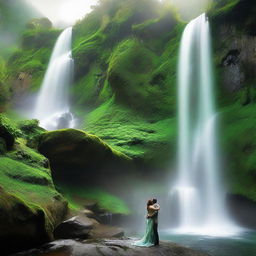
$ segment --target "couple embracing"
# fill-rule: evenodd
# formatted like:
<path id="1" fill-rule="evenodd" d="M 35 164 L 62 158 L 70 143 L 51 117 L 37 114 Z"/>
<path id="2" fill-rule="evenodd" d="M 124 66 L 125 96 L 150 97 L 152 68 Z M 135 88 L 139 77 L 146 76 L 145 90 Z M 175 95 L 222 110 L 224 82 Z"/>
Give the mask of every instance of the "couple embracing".
<path id="1" fill-rule="evenodd" d="M 158 203 L 157 205 L 157 199 L 152 199 L 147 201 L 147 212 L 146 229 L 145 234 L 142 239 L 134 243 L 134 245 L 139 246 L 149 247 L 152 246 L 159 245 L 158 225 L 158 212 L 160 209 L 160 207 Z"/>

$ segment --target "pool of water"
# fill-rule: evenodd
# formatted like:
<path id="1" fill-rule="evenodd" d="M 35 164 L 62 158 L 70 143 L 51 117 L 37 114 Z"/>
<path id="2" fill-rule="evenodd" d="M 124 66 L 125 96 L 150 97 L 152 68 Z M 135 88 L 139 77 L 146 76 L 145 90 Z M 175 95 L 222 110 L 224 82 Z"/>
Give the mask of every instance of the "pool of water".
<path id="1" fill-rule="evenodd" d="M 175 242 L 197 250 L 205 252 L 212 256 L 256 256 L 256 231 L 250 231 L 242 232 L 232 236 L 226 237 L 209 236 L 201 235 L 189 235 L 173 233 L 169 231 L 160 231 L 160 236 L 161 240 L 165 240 Z"/>

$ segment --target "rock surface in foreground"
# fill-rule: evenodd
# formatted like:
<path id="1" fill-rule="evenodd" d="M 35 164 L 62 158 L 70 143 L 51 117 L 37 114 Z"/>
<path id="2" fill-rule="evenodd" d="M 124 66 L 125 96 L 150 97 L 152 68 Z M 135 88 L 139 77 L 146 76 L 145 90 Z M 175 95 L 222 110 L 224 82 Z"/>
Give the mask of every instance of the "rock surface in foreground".
<path id="1" fill-rule="evenodd" d="M 131 239 L 101 239 L 97 240 L 89 240 L 82 242 L 71 240 L 62 240 L 56 241 L 47 245 L 40 249 L 36 249 L 25 253 L 19 253 L 12 256 L 55 256 L 60 255 L 71 256 L 103 256 L 135 256 L 139 255 L 152 256 L 165 256 L 169 255 L 176 256 L 207 256 L 207 254 L 190 249 L 171 242 L 161 242 L 159 246 L 151 247 L 149 248 L 133 246 L 132 243 L 135 241 Z"/>

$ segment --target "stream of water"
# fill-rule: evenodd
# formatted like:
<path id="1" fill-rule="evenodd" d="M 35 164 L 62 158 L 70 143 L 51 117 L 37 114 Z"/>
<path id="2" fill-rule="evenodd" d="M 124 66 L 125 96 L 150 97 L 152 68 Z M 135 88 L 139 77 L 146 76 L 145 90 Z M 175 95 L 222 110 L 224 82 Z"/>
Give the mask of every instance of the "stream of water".
<path id="1" fill-rule="evenodd" d="M 170 201 L 171 208 L 176 210 L 179 217 L 177 223 L 177 232 L 184 233 L 215 234 L 230 233 L 235 233 L 237 228 L 228 215 L 226 210 L 225 201 L 225 191 L 221 179 L 222 168 L 220 163 L 218 143 L 218 120 L 214 101 L 213 75 L 209 23 L 205 14 L 202 14 L 187 25 L 182 36 L 179 55 L 178 78 L 178 109 L 179 125 L 178 148 L 178 173 L 176 181 L 172 185 L 170 193 Z"/>
<path id="2" fill-rule="evenodd" d="M 53 130 L 63 128 L 73 128 L 75 124 L 74 118 L 70 110 L 69 90 L 72 82 L 73 76 L 74 62 L 72 56 L 71 46 L 72 38 L 72 29 L 73 28 L 69 27 L 62 32 L 59 37 L 54 47 L 48 67 L 36 102 L 35 108 L 33 111 L 33 117 L 39 120 L 42 127 L 48 130 Z"/>

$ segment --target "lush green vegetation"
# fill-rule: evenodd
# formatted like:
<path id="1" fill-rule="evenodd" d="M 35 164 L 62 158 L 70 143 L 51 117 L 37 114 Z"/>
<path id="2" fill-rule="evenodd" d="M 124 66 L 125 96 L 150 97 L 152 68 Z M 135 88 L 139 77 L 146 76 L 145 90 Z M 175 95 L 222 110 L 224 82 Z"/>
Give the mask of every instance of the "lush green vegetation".
<path id="1" fill-rule="evenodd" d="M 81 188 L 63 185 L 59 188 L 61 192 L 67 199 L 69 203 L 70 208 L 76 210 L 81 210 L 81 207 L 89 203 L 96 202 L 100 208 L 104 210 L 105 211 L 110 212 L 116 214 L 124 214 L 126 215 L 131 213 L 130 210 L 124 201 L 121 200 L 121 199 L 98 188 L 89 188 L 91 187 Z"/>
<path id="2" fill-rule="evenodd" d="M 158 168 L 162 170 L 176 157 L 177 119 L 177 98 L 176 81 L 177 61 L 180 38 L 185 25 L 181 20 L 178 13 L 167 1 L 143 0 L 103 0 L 87 15 L 73 27 L 73 54 L 75 61 L 75 82 L 71 90 L 73 105 L 73 111 L 79 119 L 81 129 L 97 136 L 110 145 L 112 149 L 125 154 L 146 168 Z M 255 180 L 255 140 L 253 133 L 255 102 L 255 62 L 253 58 L 251 38 L 255 38 L 255 4 L 253 0 L 217 0 L 208 10 L 213 36 L 213 54 L 216 71 L 216 84 L 217 106 L 222 118 L 221 141 L 227 156 L 225 174 L 229 182 L 230 192 L 244 195 L 256 201 Z M 53 28 L 47 19 L 34 19 L 28 22 L 21 38 L 21 45 L 6 62 L 0 60 L 0 110 L 6 110 L 10 95 L 19 94 L 20 83 L 19 78 L 30 77 L 25 87 L 25 92 L 36 92 L 42 81 L 54 43 L 60 31 Z M 43 159 L 34 154 L 27 146 L 36 148 L 38 139 L 43 130 L 38 127 L 35 120 L 16 125 L 21 133 L 16 146 L 21 148 L 25 155 L 29 155 L 24 164 L 42 163 Z M 239 83 L 232 85 L 232 65 L 238 67 Z M 229 65 L 224 62 L 232 56 L 236 64 Z M 9 152 L 9 157 L 15 160 L 14 153 Z"/>
<path id="3" fill-rule="evenodd" d="M 3 214 L 0 221 L 2 229 L 6 229 L 4 225 L 8 225 L 8 229 L 0 234 L 4 236 L 16 228 L 21 229 L 20 236 L 33 236 L 33 231 L 26 231 L 27 226 L 32 225 L 41 225 L 41 237 L 45 236 L 45 238 L 39 238 L 38 234 L 34 234 L 33 242 L 37 239 L 48 239 L 52 237 L 52 233 L 55 226 L 61 222 L 67 212 L 67 205 L 63 197 L 57 192 L 53 183 L 51 173 L 48 167 L 48 160 L 34 149 L 27 146 L 28 142 L 24 133 L 26 129 L 23 127 L 29 128 L 33 127 L 36 135 L 35 122 L 29 121 L 21 121 L 17 122 L 10 119 L 3 115 L 0 115 L 0 140 L 1 144 L 0 157 L 0 175 L 1 179 L 0 196 L 0 207 Z M 29 224 L 29 222 L 25 223 L 23 227 L 24 231 L 22 231 L 22 227 L 18 223 L 20 218 L 19 214 L 23 216 L 24 220 L 34 217 L 33 221 Z M 40 130 L 42 128 L 36 128 Z"/>
<path id="4" fill-rule="evenodd" d="M 156 1 L 132 1 L 104 1 L 74 27 L 74 56 L 76 64 L 76 70 L 75 74 L 76 82 L 73 88 L 75 111 L 81 121 L 81 127 L 85 130 L 95 134 L 120 151 L 140 161 L 149 166 L 157 165 L 160 158 L 162 166 L 168 164 L 170 156 L 174 153 L 172 147 L 175 143 L 176 124 L 175 120 L 176 108 L 176 71 L 179 42 L 184 25 L 179 19 L 173 8 L 166 3 L 160 4 Z"/>

